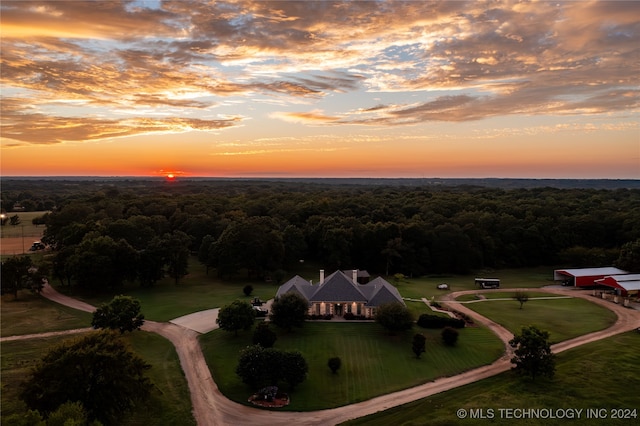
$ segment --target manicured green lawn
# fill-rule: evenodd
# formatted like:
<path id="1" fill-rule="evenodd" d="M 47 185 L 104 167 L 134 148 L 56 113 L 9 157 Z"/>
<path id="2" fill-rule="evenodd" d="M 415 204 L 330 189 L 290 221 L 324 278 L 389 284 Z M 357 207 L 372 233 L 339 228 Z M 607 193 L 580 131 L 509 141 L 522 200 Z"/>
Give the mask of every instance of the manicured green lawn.
<path id="1" fill-rule="evenodd" d="M 557 298 L 545 300 L 531 300 L 525 303 L 523 309 L 519 308 L 520 304 L 514 300 L 507 301 L 495 300 L 466 304 L 465 306 L 500 324 L 513 333 L 519 333 L 522 327 L 535 324 L 541 329 L 549 331 L 551 343 L 555 343 L 609 327 L 616 321 L 617 317 L 612 311 L 583 299 L 571 298 L 572 299 Z"/>
<path id="2" fill-rule="evenodd" d="M 14 300 L 13 295 L 3 295 L 0 304 L 2 324 L 0 331 L 2 337 L 17 335 L 31 334 L 80 328 L 91 327 L 91 314 L 73 309 L 53 302 L 39 295 L 24 290 L 19 292 L 18 300 Z"/>
<path id="3" fill-rule="evenodd" d="M 538 380 L 534 382 L 520 378 L 509 372 L 379 413 L 344 423 L 348 425 L 384 426 L 445 425 L 458 424 L 476 426 L 494 425 L 561 426 L 569 424 L 594 426 L 607 425 L 629 426 L 637 423 L 640 416 L 640 398 L 635 390 L 640 388 L 640 372 L 638 368 L 640 361 L 640 333 L 630 332 L 582 346 L 557 355 L 556 377 L 552 380 Z M 584 409 L 581 419 L 508 419 L 505 415 L 501 418 L 499 409 L 512 409 L 516 408 L 529 409 L 541 408 L 552 409 L 561 408 Z M 490 408 L 494 413 L 494 420 L 466 418 L 462 421 L 455 413 L 461 408 L 467 410 L 482 410 L 486 414 Z M 636 409 L 636 418 L 621 420 L 611 419 L 610 408 Z M 606 420 L 586 418 L 586 409 L 604 408 L 608 416 Z"/>
<path id="4" fill-rule="evenodd" d="M 291 393 L 291 403 L 286 409 L 296 411 L 306 411 L 334 407 L 368 399 L 380 395 L 414 386 L 442 376 L 452 375 L 492 362 L 503 354 L 503 344 L 486 328 L 474 327 L 460 330 L 458 347 L 446 347 L 441 343 L 440 330 L 427 330 L 416 327 L 410 332 L 390 337 L 377 323 L 306 322 L 304 327 L 289 334 L 279 332 L 275 347 L 286 350 L 299 350 L 310 365 L 308 378 Z M 204 353 L 215 380 L 221 391 L 233 400 L 244 404 L 253 390 L 243 384 L 235 373 L 239 350 L 250 344 L 252 332 L 240 333 L 237 337 L 221 330 L 216 330 L 200 337 Z M 417 360 L 411 349 L 412 337 L 417 331 L 427 336 L 427 351 Z M 342 366 L 337 375 L 333 375 L 327 366 L 328 359 L 335 356 L 341 357 Z"/>
<path id="5" fill-rule="evenodd" d="M 141 331 L 125 335 L 125 339 L 131 343 L 132 349 L 153 366 L 147 373 L 156 386 L 156 390 L 146 404 L 139 407 L 129 418 L 122 422 L 122 426 L 135 425 L 196 425 L 191 412 L 191 405 L 187 383 L 183 375 L 175 349 L 169 341 L 155 334 Z M 26 408 L 18 398 L 20 385 L 32 368 L 47 351 L 49 347 L 59 344 L 66 337 L 54 337 L 43 339 L 33 339 L 21 341 L 3 342 L 0 360 L 2 392 L 0 397 L 3 417 L 22 411 Z M 67 338 L 77 338 L 77 336 Z"/>

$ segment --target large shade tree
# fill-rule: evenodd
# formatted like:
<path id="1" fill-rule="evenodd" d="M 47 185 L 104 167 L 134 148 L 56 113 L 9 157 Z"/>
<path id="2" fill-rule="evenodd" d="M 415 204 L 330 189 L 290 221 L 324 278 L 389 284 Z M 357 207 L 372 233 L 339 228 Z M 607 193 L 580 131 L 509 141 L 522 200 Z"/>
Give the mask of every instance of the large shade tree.
<path id="1" fill-rule="evenodd" d="M 50 350 L 35 367 L 23 384 L 20 396 L 30 409 L 35 409 L 44 414 L 51 413 L 67 401 L 79 401 L 91 419 L 96 419 L 105 424 L 117 424 L 130 409 L 148 397 L 153 386 L 145 373 L 151 366 L 131 351 L 114 331 L 99 331 L 71 341 L 66 341 Z"/>
<path id="2" fill-rule="evenodd" d="M 376 311 L 375 320 L 392 334 L 395 333 L 411 329 L 413 325 L 413 318 L 410 312 L 406 306 L 398 302 L 391 302 L 379 306 Z"/>
<path id="3" fill-rule="evenodd" d="M 277 326 L 291 331 L 294 327 L 298 327 L 302 326 L 305 320 L 308 309 L 308 303 L 306 299 L 297 293 L 292 292 L 288 292 L 274 300 L 271 306 L 270 320 Z"/>
<path id="4" fill-rule="evenodd" d="M 555 372 L 555 356 L 551 351 L 548 332 L 540 329 L 534 325 L 526 327 L 522 327 L 521 333 L 516 335 L 509 343 L 514 349 L 514 355 L 510 361 L 514 365 L 513 370 L 520 375 L 528 376 L 533 380 L 540 376 L 552 378 Z"/>
<path id="5" fill-rule="evenodd" d="M 122 333 L 137 330 L 144 324 L 144 316 L 141 312 L 141 306 L 139 301 L 130 296 L 119 295 L 114 297 L 109 303 L 102 304 L 93 314 L 91 325 L 95 328 L 118 330 Z"/>
<path id="6" fill-rule="evenodd" d="M 216 322 L 220 328 L 226 331 L 234 332 L 236 336 L 239 330 L 250 330 L 254 322 L 255 316 L 255 311 L 249 303 L 238 300 L 236 300 L 220 309 L 217 316 Z"/>

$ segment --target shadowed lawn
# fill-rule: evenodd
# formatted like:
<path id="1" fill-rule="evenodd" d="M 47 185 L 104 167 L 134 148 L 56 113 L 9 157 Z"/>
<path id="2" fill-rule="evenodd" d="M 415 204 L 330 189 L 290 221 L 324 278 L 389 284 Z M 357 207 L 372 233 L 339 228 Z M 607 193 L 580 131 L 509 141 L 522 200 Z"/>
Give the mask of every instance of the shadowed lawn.
<path id="1" fill-rule="evenodd" d="M 215 271 L 210 271 L 206 276 L 206 268 L 195 259 L 191 257 L 189 267 L 190 274 L 182 278 L 177 286 L 171 278 L 165 278 L 151 288 L 141 288 L 136 285 L 130 284 L 118 291 L 96 295 L 88 295 L 75 288 L 71 293 L 67 287 L 56 287 L 57 290 L 96 306 L 111 300 L 114 295 L 121 294 L 129 295 L 140 300 L 142 311 L 146 319 L 157 321 L 168 321 L 181 316 L 199 311 L 222 307 L 232 302 L 236 299 L 250 301 L 255 297 L 259 297 L 263 300 L 272 299 L 278 288 L 277 284 L 249 280 L 240 278 L 222 281 L 216 275 Z M 243 292 L 243 287 L 248 284 L 252 285 L 254 289 L 252 295 L 246 297 Z"/>
<path id="2" fill-rule="evenodd" d="M 500 324 L 513 333 L 519 333 L 523 327 L 535 324 L 541 329 L 549 331 L 551 343 L 556 343 L 592 332 L 604 329 L 614 324 L 617 318 L 616 314 L 610 310 L 585 300 L 574 298 L 569 299 L 561 298 L 543 300 L 530 300 L 524 304 L 523 310 L 519 308 L 520 304 L 516 300 L 504 301 L 498 300 L 466 304 L 465 306 Z"/>
<path id="3" fill-rule="evenodd" d="M 175 349 L 169 341 L 155 334 L 141 331 L 125 334 L 124 338 L 130 343 L 134 351 L 153 366 L 147 373 L 157 388 L 147 403 L 137 408 L 121 425 L 125 426 L 132 425 L 195 425 L 191 410 L 190 398 L 187 384 L 182 372 Z M 82 335 L 70 337 L 55 337 L 43 339 L 32 339 L 21 341 L 3 342 L 1 357 L 2 389 L 1 400 L 3 417 L 22 411 L 25 407 L 18 397 L 20 390 L 20 384 L 28 375 L 31 369 L 51 347 L 57 345 L 67 339 L 74 339 Z"/>
<path id="4" fill-rule="evenodd" d="M 14 300 L 13 295 L 3 295 L 1 299 L 2 323 L 0 333 L 1 337 L 40 333 L 90 327 L 92 314 L 76 310 L 53 302 L 39 295 L 23 290 L 19 293 L 18 300 Z"/>
<path id="5" fill-rule="evenodd" d="M 396 282 L 393 277 L 389 277 L 388 281 L 398 288 L 403 297 L 416 298 L 426 297 L 428 299 L 435 297 L 436 301 L 440 299 L 442 295 L 457 291 L 478 289 L 474 281 L 475 277 L 479 277 L 483 276 L 488 278 L 492 277 L 501 279 L 501 289 L 520 288 L 535 288 L 553 284 L 553 270 L 548 267 L 538 267 L 534 268 L 512 269 L 481 271 L 474 274 L 464 275 L 437 275 L 415 278 L 406 278 Z M 446 283 L 449 285 L 449 290 L 441 290 L 437 289 L 437 284 Z"/>
<path id="6" fill-rule="evenodd" d="M 304 327 L 289 334 L 278 333 L 278 339 L 274 347 L 284 350 L 299 350 L 309 364 L 309 373 L 306 381 L 299 385 L 291 394 L 291 404 L 285 409 L 297 411 L 306 411 L 340 406 L 421 384 L 442 376 L 454 375 L 475 367 L 491 363 L 503 353 L 503 344 L 488 329 L 477 327 L 461 329 L 457 347 L 446 347 L 441 343 L 440 330 L 429 330 L 416 327 L 411 331 L 391 337 L 376 323 L 344 323 L 306 322 Z M 215 380 L 222 392 L 235 401 L 244 403 L 253 390 L 243 384 L 235 373 L 239 350 L 250 344 L 252 332 L 240 333 L 237 337 L 221 330 L 216 330 L 200 337 L 204 353 Z M 411 349 L 412 339 L 416 332 L 422 333 L 427 337 L 426 352 L 417 360 Z M 342 366 L 335 376 L 327 366 L 328 359 L 336 356 L 341 358 Z"/>
<path id="7" fill-rule="evenodd" d="M 639 399 L 635 389 L 640 389 L 640 372 L 637 367 L 640 362 L 640 334 L 634 331 L 584 345 L 557 355 L 556 374 L 554 380 L 538 380 L 534 382 L 520 378 L 509 372 L 379 413 L 344 423 L 346 425 L 386 426 L 441 425 L 463 424 L 472 426 L 499 425 L 509 426 L 514 424 L 529 426 L 561 426 L 569 424 L 596 426 L 604 425 L 621 426 L 636 424 L 640 415 Z M 515 419 L 501 418 L 499 409 L 512 409 L 517 408 L 584 409 L 581 419 Z M 487 411 L 492 408 L 495 415 L 493 420 L 483 419 L 457 418 L 456 411 L 461 408 Z M 636 417 L 622 420 L 611 419 L 610 408 L 636 409 Z M 586 412 L 589 408 L 594 409 L 605 408 L 609 416 L 605 419 L 586 419 Z"/>

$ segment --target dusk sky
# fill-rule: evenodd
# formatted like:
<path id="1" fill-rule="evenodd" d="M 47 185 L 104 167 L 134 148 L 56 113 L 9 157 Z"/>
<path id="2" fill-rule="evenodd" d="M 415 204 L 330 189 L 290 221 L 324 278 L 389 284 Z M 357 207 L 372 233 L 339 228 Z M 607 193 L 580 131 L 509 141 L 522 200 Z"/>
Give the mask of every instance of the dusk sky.
<path id="1" fill-rule="evenodd" d="M 237 1 L 1 1 L 1 163 L 3 176 L 160 176 L 171 172 L 179 176 L 266 177 L 472 177 L 640 179 L 640 1 L 555 1 L 551 2 L 479 1 L 406 2 L 394 1 Z"/>

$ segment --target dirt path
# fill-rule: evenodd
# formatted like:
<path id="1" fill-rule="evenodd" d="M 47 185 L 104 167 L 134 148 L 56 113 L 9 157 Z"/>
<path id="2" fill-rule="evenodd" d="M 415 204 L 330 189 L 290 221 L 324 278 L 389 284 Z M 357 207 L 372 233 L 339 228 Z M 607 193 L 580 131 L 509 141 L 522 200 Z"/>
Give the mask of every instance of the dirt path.
<path id="1" fill-rule="evenodd" d="M 336 424 L 384 410 L 493 376 L 510 369 L 510 348 L 507 342 L 513 337 L 511 333 L 494 322 L 482 316 L 453 300 L 460 295 L 480 292 L 474 290 L 448 294 L 442 302 L 474 318 L 476 322 L 486 325 L 505 343 L 505 355 L 493 363 L 452 377 L 446 377 L 418 386 L 358 403 L 333 409 L 309 412 L 283 412 L 262 410 L 242 405 L 229 400 L 221 393 L 213 380 L 197 339 L 198 333 L 175 324 L 146 321 L 142 329 L 160 334 L 174 344 L 190 390 L 194 416 L 199 426 L 228 425 L 237 425 L 268 426 L 287 423 L 324 426 Z M 557 353 L 579 345 L 614 335 L 640 327 L 640 312 L 598 299 L 583 292 L 562 290 L 536 288 L 523 290 L 542 291 L 584 298 L 613 310 L 618 316 L 616 323 L 610 328 L 556 344 L 551 348 Z M 91 312 L 96 308 L 85 303 L 60 294 L 47 285 L 43 293 L 47 298 L 77 309 Z"/>

